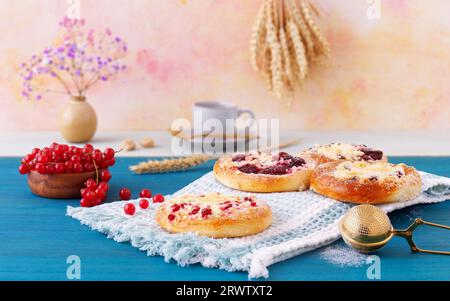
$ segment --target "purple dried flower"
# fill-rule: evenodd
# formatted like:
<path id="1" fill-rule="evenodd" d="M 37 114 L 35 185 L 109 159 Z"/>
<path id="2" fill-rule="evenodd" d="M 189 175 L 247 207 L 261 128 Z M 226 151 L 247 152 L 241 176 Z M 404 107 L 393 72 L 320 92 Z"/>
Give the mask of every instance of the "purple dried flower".
<path id="1" fill-rule="evenodd" d="M 23 89 L 22 94 L 24 98 L 40 100 L 43 97 L 42 92 L 51 90 L 41 84 L 49 81 L 40 79 L 44 77 L 51 78 L 60 83 L 69 95 L 76 95 L 71 89 L 75 86 L 72 81 L 79 81 L 76 77 L 83 77 L 90 80 L 82 81 L 83 85 L 80 89 L 83 94 L 95 83 L 99 80 L 106 81 L 115 78 L 118 74 L 126 69 L 125 65 L 121 64 L 121 60 L 126 54 L 128 48 L 125 42 L 119 37 L 113 37 L 111 31 L 108 27 L 103 31 L 89 30 L 85 35 L 84 28 L 84 20 L 72 19 L 66 17 L 59 23 L 66 31 L 63 36 L 63 42 L 55 47 L 47 47 L 38 55 L 33 55 L 29 61 L 20 65 L 21 70 L 20 75 L 23 81 L 22 86 Z"/>

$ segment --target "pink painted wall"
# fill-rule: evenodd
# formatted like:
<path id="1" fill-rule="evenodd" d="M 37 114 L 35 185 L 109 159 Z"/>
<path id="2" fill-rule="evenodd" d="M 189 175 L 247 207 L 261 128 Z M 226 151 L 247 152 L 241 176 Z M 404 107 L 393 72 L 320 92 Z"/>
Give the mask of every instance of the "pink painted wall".
<path id="1" fill-rule="evenodd" d="M 317 129 L 450 129 L 450 19 L 447 15 L 450 10 L 450 0 L 381 0 L 381 20 L 370 20 L 366 14 L 368 3 L 361 0 L 316 0 L 324 15 L 320 21 L 331 43 L 333 59 L 330 66 L 315 68 L 310 78 L 289 107 L 286 101 L 278 100 L 266 91 L 264 80 L 251 69 L 248 60 L 248 42 L 253 21 L 261 0 L 81 0 L 82 17 L 86 19 L 87 27 L 109 27 L 128 42 L 130 51 L 126 61 L 130 69 L 117 80 L 101 85 L 90 91 L 88 98 L 98 112 L 100 129 L 110 130 L 145 129 L 167 129 L 174 118 L 190 116 L 190 106 L 195 100 L 218 99 L 231 101 L 241 106 L 254 109 L 258 117 L 281 118 L 283 128 Z M 51 0 L 45 1 L 27 0 L 13 1 L 1 0 L 0 8 L 0 130 L 57 130 L 57 113 L 66 99 L 56 94 L 38 103 L 20 99 L 20 81 L 17 75 L 20 62 L 52 43 L 60 30 L 57 25 L 67 9 L 67 0 Z"/>

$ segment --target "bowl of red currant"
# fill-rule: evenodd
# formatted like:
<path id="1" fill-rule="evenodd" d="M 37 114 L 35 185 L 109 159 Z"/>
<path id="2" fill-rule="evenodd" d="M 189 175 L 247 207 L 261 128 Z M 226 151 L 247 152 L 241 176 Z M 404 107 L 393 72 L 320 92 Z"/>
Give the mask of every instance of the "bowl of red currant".
<path id="1" fill-rule="evenodd" d="M 107 182 L 111 179 L 111 174 L 107 168 L 115 164 L 115 151 L 111 148 L 107 148 L 103 151 L 94 148 L 91 144 L 87 144 L 83 147 L 71 146 L 64 144 L 52 143 L 49 147 L 39 148 L 35 148 L 23 158 L 19 167 L 19 173 L 28 175 L 28 184 L 32 192 L 37 195 L 48 198 L 63 199 L 82 198 L 82 189 L 86 187 L 87 181 L 94 181 L 96 185 L 102 182 Z M 107 195 L 105 190 L 104 194 L 99 191 L 100 198 Z M 104 184 L 97 188 L 108 186 Z M 93 182 L 88 185 L 94 186 Z"/>

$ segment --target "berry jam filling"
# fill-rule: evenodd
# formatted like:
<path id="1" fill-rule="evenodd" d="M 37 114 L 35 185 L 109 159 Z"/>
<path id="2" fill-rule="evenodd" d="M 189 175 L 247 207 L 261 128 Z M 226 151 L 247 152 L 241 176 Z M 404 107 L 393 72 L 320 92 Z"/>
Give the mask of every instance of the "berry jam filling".
<path id="1" fill-rule="evenodd" d="M 368 147 L 361 147 L 359 150 L 365 154 L 361 156 L 362 159 L 366 161 L 375 160 L 381 160 L 383 156 L 383 152 L 380 150 L 373 149 Z"/>
<path id="2" fill-rule="evenodd" d="M 300 167 L 306 164 L 306 161 L 303 159 L 299 157 L 293 157 L 290 162 L 289 167 Z"/>
<path id="3" fill-rule="evenodd" d="M 287 173 L 288 171 L 288 166 L 279 164 L 281 165 L 275 165 L 267 167 L 261 170 L 260 174 L 277 175 L 283 175 Z"/>
<path id="4" fill-rule="evenodd" d="M 265 167 L 258 167 L 257 165 L 248 163 L 238 167 L 238 170 L 244 173 L 251 174 L 256 174 L 279 175 L 284 175 L 290 173 L 292 168 L 296 167 L 300 167 L 306 164 L 305 160 L 299 157 L 295 157 L 285 152 L 280 152 L 278 155 L 278 161 L 272 165 Z M 246 155 L 236 155 L 231 159 L 235 162 L 245 161 Z"/>
<path id="5" fill-rule="evenodd" d="M 240 162 L 245 161 L 246 157 L 246 155 L 242 154 L 236 154 L 238 155 L 234 155 L 232 158 L 232 161 L 235 162 Z"/>
<path id="6" fill-rule="evenodd" d="M 251 174 L 256 174 L 260 172 L 260 168 L 253 164 L 246 164 L 239 167 L 238 166 L 238 170 L 244 173 Z"/>

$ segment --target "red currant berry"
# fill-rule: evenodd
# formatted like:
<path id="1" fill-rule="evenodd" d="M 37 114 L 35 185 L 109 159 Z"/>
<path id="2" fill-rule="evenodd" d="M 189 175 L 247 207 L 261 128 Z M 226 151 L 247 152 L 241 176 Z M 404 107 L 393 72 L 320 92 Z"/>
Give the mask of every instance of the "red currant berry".
<path id="1" fill-rule="evenodd" d="M 37 155 L 41 150 L 38 148 L 34 148 L 31 153 L 34 155 Z"/>
<path id="2" fill-rule="evenodd" d="M 55 153 L 59 155 L 62 155 L 64 152 L 64 147 L 63 149 L 62 145 L 57 145 L 54 149 Z"/>
<path id="3" fill-rule="evenodd" d="M 101 172 L 101 176 L 100 176 L 102 181 L 108 182 L 112 177 L 112 176 L 109 170 L 104 170 Z"/>
<path id="4" fill-rule="evenodd" d="M 127 203 L 126 205 L 125 203 L 124 210 L 125 214 L 129 215 L 133 215 L 135 212 L 135 205 L 132 203 Z"/>
<path id="5" fill-rule="evenodd" d="M 82 173 L 83 171 L 83 167 L 81 163 L 74 163 L 73 168 L 73 172 L 76 173 Z"/>
<path id="6" fill-rule="evenodd" d="M 189 214 L 191 215 L 195 215 L 196 214 L 200 211 L 200 207 L 198 206 L 194 206 L 192 210 Z"/>
<path id="7" fill-rule="evenodd" d="M 50 165 L 46 165 L 46 174 L 53 174 L 55 171 L 55 169 L 53 165 L 49 164 Z"/>
<path id="8" fill-rule="evenodd" d="M 71 161 L 67 161 L 64 163 L 66 171 L 69 173 L 73 171 L 74 167 L 74 163 Z"/>
<path id="9" fill-rule="evenodd" d="M 106 159 L 104 160 L 99 163 L 100 169 L 105 169 L 109 167 L 110 165 L 110 160 L 106 160 Z"/>
<path id="10" fill-rule="evenodd" d="M 21 174 L 25 174 L 29 173 L 30 170 L 28 166 L 24 164 L 21 164 L 19 167 L 19 173 Z"/>
<path id="11" fill-rule="evenodd" d="M 142 189 L 140 193 L 140 197 L 143 198 L 151 198 L 152 196 L 151 190 L 147 189 Z"/>
<path id="12" fill-rule="evenodd" d="M 40 163 L 48 163 L 49 159 L 47 155 L 39 154 L 37 157 L 37 161 Z"/>
<path id="13" fill-rule="evenodd" d="M 75 163 L 77 163 L 81 162 L 81 157 L 78 155 L 74 155 L 71 157 L 71 161 Z"/>
<path id="14" fill-rule="evenodd" d="M 92 164 L 93 158 L 92 154 L 83 154 L 82 157 L 82 162 L 88 162 Z"/>
<path id="15" fill-rule="evenodd" d="M 113 166 L 114 165 L 116 161 L 115 158 L 112 158 L 108 160 L 109 162 L 109 166 Z"/>
<path id="16" fill-rule="evenodd" d="M 109 159 L 108 160 L 114 157 L 115 153 L 115 151 L 111 148 L 106 148 L 104 151 L 104 153 L 105 159 Z"/>
<path id="17" fill-rule="evenodd" d="M 91 207 L 92 204 L 91 201 L 84 198 L 83 197 L 80 201 L 80 206 L 83 207 Z"/>
<path id="18" fill-rule="evenodd" d="M 45 174 L 46 172 L 46 168 L 45 164 L 39 163 L 37 163 L 35 167 L 36 171 L 41 174 Z"/>
<path id="19" fill-rule="evenodd" d="M 149 206 L 149 201 L 146 199 L 141 199 L 140 198 L 139 203 L 140 208 L 145 209 L 147 209 Z"/>
<path id="20" fill-rule="evenodd" d="M 87 153 L 92 153 L 94 150 L 94 146 L 93 148 L 92 144 L 85 144 L 84 148 L 84 152 Z"/>
<path id="21" fill-rule="evenodd" d="M 180 210 L 181 206 L 178 204 L 173 204 L 171 207 L 172 212 L 176 212 Z"/>
<path id="22" fill-rule="evenodd" d="M 41 153 L 39 154 L 47 156 L 52 153 L 51 152 L 52 150 L 50 148 L 46 147 L 44 147 L 41 151 Z"/>
<path id="23" fill-rule="evenodd" d="M 29 154 L 24 157 L 24 161 L 28 163 L 32 161 L 33 159 L 34 161 L 35 155 L 33 154 Z"/>
<path id="24" fill-rule="evenodd" d="M 97 187 L 97 183 L 94 179 L 91 178 L 89 179 L 85 182 L 86 189 L 87 188 L 91 190 L 95 190 Z"/>
<path id="25" fill-rule="evenodd" d="M 87 172 L 91 172 L 95 170 L 95 168 L 93 164 L 88 162 L 87 161 L 84 165 L 84 171 Z"/>
<path id="26" fill-rule="evenodd" d="M 102 201 L 105 200 L 106 196 L 106 191 L 99 188 L 98 187 L 95 191 L 95 193 L 98 199 Z"/>
<path id="27" fill-rule="evenodd" d="M 98 186 L 98 189 L 102 190 L 106 192 L 109 190 L 109 184 L 106 182 L 100 182 Z"/>
<path id="28" fill-rule="evenodd" d="M 96 191 L 89 190 L 85 193 L 85 197 L 84 198 L 92 202 L 93 201 L 97 198 L 97 196 L 95 192 Z"/>
<path id="29" fill-rule="evenodd" d="M 62 157 L 65 162 L 67 162 L 71 160 L 72 154 L 71 152 L 67 151 L 63 153 Z"/>
<path id="30" fill-rule="evenodd" d="M 175 215 L 173 214 L 169 214 L 168 216 L 168 220 L 171 221 L 173 221 L 175 219 Z"/>
<path id="31" fill-rule="evenodd" d="M 53 154 L 55 155 L 52 155 L 52 162 L 59 163 L 60 163 L 64 162 L 63 157 L 57 154 Z"/>
<path id="32" fill-rule="evenodd" d="M 87 194 L 87 193 L 89 190 L 85 188 L 82 188 L 80 191 L 80 193 L 83 199 L 84 198 L 85 198 Z"/>
<path id="33" fill-rule="evenodd" d="M 204 208 L 204 210 L 203 208 L 201 212 L 202 216 L 202 217 L 206 217 L 212 214 L 212 209 L 210 208 Z"/>
<path id="34" fill-rule="evenodd" d="M 164 198 L 163 195 L 159 194 L 157 194 L 153 196 L 153 203 L 160 203 L 164 202 Z"/>
<path id="35" fill-rule="evenodd" d="M 96 163 L 100 162 L 103 158 L 103 155 L 101 151 L 97 149 L 96 149 L 93 154 L 93 158 L 96 162 Z"/>
<path id="36" fill-rule="evenodd" d="M 93 206 L 101 205 L 103 203 L 103 199 L 99 198 L 97 198 L 93 201 L 92 202 Z"/>
<path id="37" fill-rule="evenodd" d="M 56 163 L 54 167 L 56 175 L 57 174 L 61 174 L 65 172 L 65 164 L 61 163 Z"/>
<path id="38" fill-rule="evenodd" d="M 129 200 L 131 197 L 131 191 L 127 188 L 122 188 L 119 192 L 119 196 L 121 200 Z"/>

